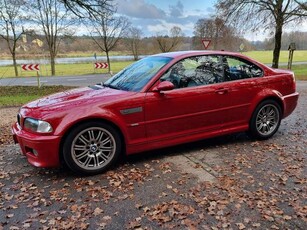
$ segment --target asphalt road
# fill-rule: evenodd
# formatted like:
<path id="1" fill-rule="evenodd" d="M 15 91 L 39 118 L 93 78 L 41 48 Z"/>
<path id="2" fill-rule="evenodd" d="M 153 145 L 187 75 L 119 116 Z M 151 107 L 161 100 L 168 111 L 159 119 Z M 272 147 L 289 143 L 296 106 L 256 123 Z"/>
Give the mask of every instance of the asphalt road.
<path id="1" fill-rule="evenodd" d="M 85 86 L 92 85 L 106 81 L 112 75 L 106 74 L 94 74 L 92 75 L 67 76 L 63 77 L 64 76 L 40 77 L 39 79 L 40 81 L 40 85 L 54 85 L 75 86 Z M 0 78 L 0 86 L 13 86 L 17 85 L 32 86 L 36 86 L 38 85 L 37 78 L 35 77 L 20 77 L 16 78 Z"/>
<path id="2" fill-rule="evenodd" d="M 63 76 L 41 77 L 40 78 L 40 85 L 53 85 L 74 86 L 85 86 L 94 85 L 98 83 L 104 82 L 112 76 L 109 74 L 94 74 L 92 75 L 87 75 L 67 76 L 63 77 Z M 14 86 L 18 85 L 29 86 L 36 86 L 38 85 L 37 78 L 35 77 L 20 77 L 16 78 L 0 78 L 0 86 Z M 307 86 L 307 81 L 297 81 L 303 86 Z"/>

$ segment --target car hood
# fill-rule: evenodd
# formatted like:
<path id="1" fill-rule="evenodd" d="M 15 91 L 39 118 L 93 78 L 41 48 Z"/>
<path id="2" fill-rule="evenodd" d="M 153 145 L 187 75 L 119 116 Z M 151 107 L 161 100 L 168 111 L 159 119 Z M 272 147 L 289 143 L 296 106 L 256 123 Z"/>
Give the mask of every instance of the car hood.
<path id="1" fill-rule="evenodd" d="M 90 87 L 73 89 L 59 93 L 53 94 L 34 101 L 27 104 L 22 107 L 33 110 L 31 109 L 38 109 L 47 110 L 59 108 L 68 107 L 72 108 L 76 106 L 79 106 L 91 104 L 97 102 L 101 105 L 105 103 L 109 103 L 111 102 L 135 93 L 136 92 L 128 92 L 120 90 L 112 89 L 107 87 L 99 86 L 92 86 Z"/>

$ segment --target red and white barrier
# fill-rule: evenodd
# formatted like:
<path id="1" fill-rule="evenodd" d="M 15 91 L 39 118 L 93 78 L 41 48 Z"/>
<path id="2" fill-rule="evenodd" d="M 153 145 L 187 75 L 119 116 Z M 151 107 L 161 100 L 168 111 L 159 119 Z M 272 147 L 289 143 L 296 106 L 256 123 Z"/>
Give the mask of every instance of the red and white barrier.
<path id="1" fill-rule="evenodd" d="M 22 64 L 21 67 L 24 71 L 39 71 L 39 64 Z"/>
<path id="2" fill-rule="evenodd" d="M 97 63 L 99 62 L 95 63 L 94 64 L 95 69 L 103 69 L 108 68 L 108 63 Z"/>

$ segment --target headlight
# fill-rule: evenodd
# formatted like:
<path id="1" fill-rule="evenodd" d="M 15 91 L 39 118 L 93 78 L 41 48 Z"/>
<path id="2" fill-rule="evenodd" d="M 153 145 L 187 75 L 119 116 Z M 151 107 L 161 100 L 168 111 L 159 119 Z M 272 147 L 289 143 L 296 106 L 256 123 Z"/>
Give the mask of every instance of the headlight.
<path id="1" fill-rule="evenodd" d="M 31 131 L 41 133 L 49 133 L 53 131 L 52 127 L 51 126 L 48 122 L 40 120 L 39 120 L 32 118 L 26 118 L 24 122 L 24 128 Z"/>

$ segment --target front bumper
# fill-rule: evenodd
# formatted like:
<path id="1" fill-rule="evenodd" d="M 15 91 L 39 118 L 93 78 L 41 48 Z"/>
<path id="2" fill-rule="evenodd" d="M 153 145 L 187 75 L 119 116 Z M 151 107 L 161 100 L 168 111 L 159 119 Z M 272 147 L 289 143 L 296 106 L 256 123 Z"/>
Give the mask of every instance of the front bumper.
<path id="1" fill-rule="evenodd" d="M 28 162 L 32 165 L 38 167 L 42 167 L 47 168 L 60 166 L 59 153 L 59 149 L 61 137 L 59 136 L 47 135 L 37 134 L 31 133 L 21 129 L 21 128 L 16 122 L 12 127 L 12 133 L 14 142 L 19 144 L 22 152 L 27 158 Z"/>

